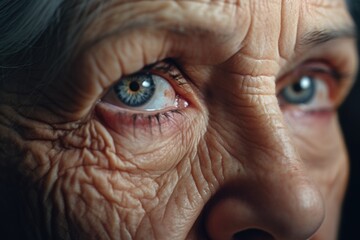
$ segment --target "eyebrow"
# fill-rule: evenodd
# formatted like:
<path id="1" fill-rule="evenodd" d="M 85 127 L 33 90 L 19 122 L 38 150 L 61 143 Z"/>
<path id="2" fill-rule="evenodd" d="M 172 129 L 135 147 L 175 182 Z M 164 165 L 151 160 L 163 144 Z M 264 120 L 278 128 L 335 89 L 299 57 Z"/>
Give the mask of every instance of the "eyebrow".
<path id="1" fill-rule="evenodd" d="M 324 29 L 311 31 L 307 33 L 300 39 L 299 44 L 302 47 L 314 47 L 323 44 L 332 40 L 344 38 L 351 38 L 356 39 L 358 36 L 357 31 L 355 26 L 351 25 L 347 25 L 336 29 Z M 180 36 L 190 37 L 197 36 L 216 36 L 217 38 L 226 39 L 231 38 L 232 33 L 221 33 L 211 29 L 198 26 L 184 26 L 177 24 L 174 25 L 158 26 L 158 29 L 160 29 L 171 32 Z M 120 28 L 113 32 L 108 35 L 112 35 L 121 32 L 125 30 L 131 30 L 139 28 L 154 27 L 153 23 L 145 22 L 142 22 L 133 24 L 124 28 Z"/>
<path id="2" fill-rule="evenodd" d="M 167 25 L 157 24 L 153 22 L 143 21 L 133 22 L 126 26 L 119 26 L 114 30 L 91 40 L 86 46 L 85 48 L 87 48 L 107 37 L 116 35 L 130 31 L 149 27 L 170 32 L 179 36 L 186 37 L 191 37 L 198 36 L 202 37 L 209 36 L 216 36 L 216 38 L 221 39 L 225 41 L 233 36 L 233 33 L 229 32 L 224 33 L 219 31 L 201 26 L 196 26 L 192 25 L 188 26 L 179 24 L 180 23 Z M 314 30 L 304 34 L 300 39 L 297 45 L 301 48 L 310 48 L 315 47 L 336 39 L 341 39 L 345 38 L 356 39 L 357 37 L 357 31 L 354 25 L 348 24 L 350 25 L 345 25 L 338 28 L 333 28 L 317 30 Z"/>
<path id="3" fill-rule="evenodd" d="M 108 36 L 112 36 L 134 30 L 141 29 L 151 28 L 166 31 L 175 34 L 179 36 L 187 37 L 202 36 L 215 36 L 221 38 L 228 38 L 232 36 L 232 33 L 227 33 L 219 32 L 215 30 L 208 28 L 200 26 L 193 25 L 187 26 L 189 25 L 182 25 L 178 23 L 171 24 L 167 25 L 163 25 L 157 22 L 148 22 L 141 21 L 137 22 L 134 22 L 128 25 L 121 26 L 110 32 L 96 38 L 91 42 L 96 42 Z"/>
<path id="4" fill-rule="evenodd" d="M 332 40 L 344 38 L 353 38 L 353 39 L 357 38 L 357 32 L 355 27 L 353 26 L 344 26 L 344 27 L 337 29 L 327 29 L 311 31 L 303 36 L 300 41 L 300 46 L 310 46 L 312 47 L 323 44 Z"/>

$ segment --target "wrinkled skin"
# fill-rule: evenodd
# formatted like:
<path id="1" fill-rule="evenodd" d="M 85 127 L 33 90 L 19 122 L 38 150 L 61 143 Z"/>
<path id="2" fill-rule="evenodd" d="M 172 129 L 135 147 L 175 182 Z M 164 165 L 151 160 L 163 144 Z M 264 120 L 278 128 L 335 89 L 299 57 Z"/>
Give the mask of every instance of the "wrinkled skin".
<path id="1" fill-rule="evenodd" d="M 23 76 L 13 80 L 0 91 L 0 127 L 2 138 L 1 169 L 12 169 L 10 174 L 4 174 L 4 179 L 22 188 L 22 194 L 26 207 L 24 214 L 25 230 L 32 238 L 59 239 L 231 239 L 237 233 L 237 239 L 322 240 L 336 239 L 343 197 L 348 177 L 348 161 L 335 110 L 349 91 L 356 69 L 354 39 L 348 34 L 318 42 L 304 40 L 311 32 L 324 30 L 330 32 L 353 27 L 344 2 L 336 0 L 271 0 L 211 1 L 203 0 L 181 1 L 127 1 L 117 0 L 105 6 L 99 16 L 87 26 L 78 43 L 82 50 L 75 54 L 70 74 L 60 77 L 34 98 L 25 98 L 17 86 L 22 84 L 37 85 Z M 173 58 L 177 63 L 186 84 L 174 87 L 178 95 L 187 102 L 179 111 L 153 118 L 146 112 L 135 121 L 127 115 L 116 114 L 129 109 L 115 107 L 103 98 L 120 78 L 167 58 Z M 323 80 L 331 86 L 331 110 L 316 109 L 312 112 L 297 104 L 281 103 L 281 90 L 295 80 L 293 74 L 307 64 L 319 61 L 346 73 L 345 80 L 334 84 L 334 80 Z"/>

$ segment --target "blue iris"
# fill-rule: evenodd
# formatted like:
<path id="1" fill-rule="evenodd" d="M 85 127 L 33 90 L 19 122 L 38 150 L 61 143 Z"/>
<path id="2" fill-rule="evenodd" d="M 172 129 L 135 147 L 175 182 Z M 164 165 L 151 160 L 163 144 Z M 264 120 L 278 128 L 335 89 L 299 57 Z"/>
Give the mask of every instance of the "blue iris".
<path id="1" fill-rule="evenodd" d="M 129 76 L 120 80 L 114 87 L 115 92 L 120 101 L 126 105 L 130 107 L 138 107 L 143 105 L 150 101 L 153 96 L 155 92 L 155 85 L 151 74 L 138 74 L 136 75 Z"/>
<path id="2" fill-rule="evenodd" d="M 299 81 L 290 85 L 289 85 L 282 90 L 281 94 L 285 101 L 286 100 L 288 103 L 293 104 L 304 104 L 308 103 L 314 98 L 316 91 L 316 86 L 314 78 L 309 76 L 302 76 Z"/>

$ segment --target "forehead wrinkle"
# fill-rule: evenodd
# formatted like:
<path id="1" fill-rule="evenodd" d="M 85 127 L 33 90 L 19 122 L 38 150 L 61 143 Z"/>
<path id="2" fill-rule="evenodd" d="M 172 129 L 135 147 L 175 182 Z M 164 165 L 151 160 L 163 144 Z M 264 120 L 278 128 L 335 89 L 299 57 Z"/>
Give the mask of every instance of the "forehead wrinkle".
<path id="1" fill-rule="evenodd" d="M 133 30 L 142 30 L 146 29 L 159 30 L 163 30 L 180 36 L 189 37 L 197 36 L 202 37 L 208 36 L 217 38 L 220 42 L 229 39 L 238 34 L 235 30 L 237 23 L 233 20 L 239 18 L 234 15 L 238 14 L 237 10 L 229 12 L 229 6 L 233 5 L 239 8 L 241 0 L 228 1 L 214 0 L 174 0 L 166 1 L 154 0 L 163 6 L 159 9 L 142 8 L 135 5 L 139 3 L 149 4 L 149 1 L 140 0 L 130 1 L 125 1 L 111 1 L 107 2 L 102 11 L 94 22 L 90 23 L 84 35 L 83 40 L 87 45 L 91 45 L 111 35 L 121 35 Z M 191 16 L 191 21 L 189 21 L 189 17 L 185 18 L 189 11 L 187 8 L 194 7 L 187 4 L 189 3 L 202 4 L 197 7 L 203 6 L 208 9 L 202 10 L 220 18 L 216 19 L 205 19 L 204 16 L 200 16 L 195 14 Z M 129 18 L 112 24 L 111 19 L 117 17 L 116 14 L 111 13 L 111 10 L 123 4 L 131 18 Z M 94 33 L 93 27 L 100 24 L 104 17 L 110 19 L 105 21 L 109 25 L 114 25 L 109 31 L 102 31 L 106 28 L 101 28 L 101 31 Z M 165 12 L 165 6 L 172 10 L 179 13 L 169 15 L 169 11 Z M 216 15 L 212 13 L 215 11 L 220 11 L 217 9 L 221 7 L 222 15 Z M 129 6 L 124 5 L 129 4 Z"/>
<path id="2" fill-rule="evenodd" d="M 224 63 L 222 67 L 233 73 L 247 75 L 255 77 L 258 76 L 275 76 L 279 68 L 279 48 L 280 50 L 279 42 L 281 38 L 282 18 L 283 1 L 279 0 L 270 0 L 265 3 L 261 2 L 250 1 L 251 4 L 247 10 L 251 13 L 260 13 L 258 14 L 250 14 L 250 26 L 241 44 L 241 48 Z M 274 11 L 268 11 L 272 7 Z M 258 29 L 263 29 L 262 31 L 258 31 Z"/>
<path id="3" fill-rule="evenodd" d="M 159 0 L 155 2 L 162 4 L 171 2 L 174 4 L 171 9 L 184 9 L 183 13 L 179 13 L 182 18 L 187 12 L 186 5 L 182 5 L 188 3 L 197 3 L 207 7 L 215 6 L 219 7 L 223 14 L 226 14 L 226 6 L 236 6 L 235 11 L 231 12 L 233 14 L 225 18 L 228 24 L 223 24 L 216 28 L 208 19 L 203 16 L 197 16 L 194 14 L 191 20 L 185 18 L 180 21 L 173 20 L 174 14 L 169 15 L 169 13 L 162 15 L 152 9 L 145 8 L 140 12 L 140 16 L 131 17 L 129 21 L 122 21 L 121 24 L 116 24 L 115 28 L 108 32 L 101 32 L 96 35 L 89 41 L 96 42 L 110 35 L 126 34 L 127 31 L 149 29 L 166 31 L 174 34 L 188 38 L 196 36 L 205 39 L 209 36 L 214 37 L 218 40 L 224 42 L 237 36 L 238 50 L 247 54 L 244 39 L 248 38 L 251 33 L 246 29 L 240 29 L 242 24 L 243 19 L 239 19 L 243 12 L 237 11 L 242 8 L 245 13 L 253 9 L 254 5 L 260 5 L 250 0 L 229 0 L 225 1 L 217 0 L 181 0 L 161 1 Z M 265 4 L 272 4 L 276 3 L 281 5 L 280 13 L 275 17 L 280 19 L 277 24 L 279 32 L 273 31 L 274 36 L 269 40 L 274 41 L 273 48 L 263 47 L 268 52 L 270 48 L 277 52 L 276 60 L 282 56 L 280 42 L 284 40 L 288 41 L 289 38 L 282 36 L 284 28 L 289 28 L 287 21 L 283 21 L 283 7 L 290 4 L 285 0 L 271 0 Z M 140 0 L 130 1 L 109 1 L 104 8 L 104 13 L 99 15 L 106 15 L 107 9 L 113 9 L 116 5 L 129 4 L 126 9 L 131 9 L 131 4 L 144 2 L 149 4 L 149 1 Z M 312 4 L 325 4 L 327 1 L 306 0 Z M 240 30 L 245 32 L 243 38 L 238 38 Z M 246 42 L 251 46 L 255 44 L 250 40 Z M 265 59 L 270 59 L 269 54 L 265 54 Z M 260 55 L 253 57 L 261 60 Z M 142 12 L 147 16 L 142 18 Z M 305 33 L 300 33 L 299 39 Z M 138 13 L 134 10 L 133 16 Z M 295 40 L 295 45 L 300 44 Z M 288 59 L 291 54 L 286 54 Z M 218 8 L 213 9 L 219 12 Z M 252 25 L 254 20 L 250 20 Z M 166 9 L 162 7 L 161 11 Z M 269 36 L 263 36 L 269 39 Z M 134 9 L 138 7 L 134 5 Z M 285 22 L 286 26 L 283 25 Z"/>

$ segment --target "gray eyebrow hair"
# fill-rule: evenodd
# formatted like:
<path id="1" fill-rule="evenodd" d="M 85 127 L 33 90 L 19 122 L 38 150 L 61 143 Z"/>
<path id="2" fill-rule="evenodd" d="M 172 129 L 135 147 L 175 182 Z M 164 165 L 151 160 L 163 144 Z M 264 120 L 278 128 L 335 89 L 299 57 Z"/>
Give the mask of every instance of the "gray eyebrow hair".
<path id="1" fill-rule="evenodd" d="M 311 47 L 323 44 L 332 40 L 343 38 L 352 38 L 356 39 L 357 37 L 357 32 L 355 27 L 353 26 L 345 26 L 338 29 L 329 29 L 317 30 L 306 33 L 301 39 L 299 45 L 303 47 L 304 46 L 311 46 Z"/>

